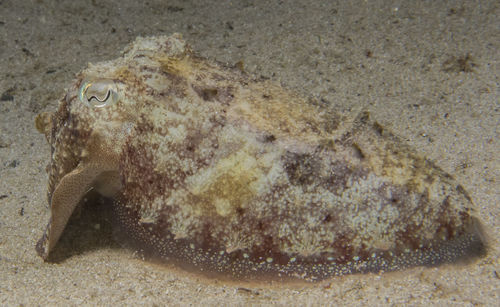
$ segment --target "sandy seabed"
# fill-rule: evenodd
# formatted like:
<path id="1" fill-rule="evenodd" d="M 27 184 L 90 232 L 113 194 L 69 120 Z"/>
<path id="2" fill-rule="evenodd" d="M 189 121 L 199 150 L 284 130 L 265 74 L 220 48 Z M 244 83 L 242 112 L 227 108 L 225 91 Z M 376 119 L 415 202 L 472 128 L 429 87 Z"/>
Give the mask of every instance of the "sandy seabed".
<path id="1" fill-rule="evenodd" d="M 61 305 L 302 305 L 419 305 L 493 306 L 500 301 L 499 235 L 500 231 L 500 138 L 499 134 L 500 120 L 500 6 L 497 1 L 235 1 L 27 1 L 2 0 L 0 4 L 0 239 L 0 305 L 12 306 Z M 314 284 L 297 284 L 229 282 L 201 277 L 175 268 L 160 266 L 137 259 L 131 251 L 122 248 L 114 242 L 105 220 L 83 213 L 68 226 L 53 263 L 44 263 L 33 249 L 47 222 L 49 214 L 45 197 L 47 182 L 45 167 L 49 159 L 49 149 L 44 137 L 34 129 L 33 119 L 40 111 L 53 111 L 74 75 L 88 63 L 117 58 L 124 46 L 139 36 L 169 34 L 179 31 L 200 55 L 232 65 L 241 62 L 248 73 L 275 80 L 290 88 L 333 105 L 342 113 L 353 115 L 367 109 L 373 117 L 456 178 L 471 195 L 489 238 L 488 255 L 471 263 L 430 268 L 416 268 L 395 273 L 346 276 Z"/>

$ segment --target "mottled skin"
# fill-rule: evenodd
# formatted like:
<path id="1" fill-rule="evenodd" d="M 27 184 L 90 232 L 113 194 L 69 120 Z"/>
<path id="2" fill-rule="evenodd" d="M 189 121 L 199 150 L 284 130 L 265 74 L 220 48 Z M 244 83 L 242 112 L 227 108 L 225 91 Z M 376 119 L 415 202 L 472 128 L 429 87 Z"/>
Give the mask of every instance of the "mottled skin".
<path id="1" fill-rule="evenodd" d="M 203 271 L 221 272 L 234 277 L 250 278 L 263 276 L 292 277 L 315 280 L 348 273 L 393 270 L 416 265 L 431 265 L 480 254 L 483 249 L 469 196 L 448 174 L 417 154 L 362 112 L 356 119 L 343 118 L 327 107 L 301 97 L 269 81 L 255 80 L 239 71 L 196 57 L 177 34 L 169 37 L 139 38 L 124 51 L 123 58 L 90 66 L 79 74 L 55 113 L 39 115 L 36 128 L 45 133 L 52 151 L 48 196 L 51 207 L 51 218 L 46 232 L 37 245 L 38 253 L 46 260 L 56 244 L 71 214 L 82 197 L 92 188 L 113 201 L 113 210 L 119 226 L 136 248 L 146 250 L 161 258 Z"/>

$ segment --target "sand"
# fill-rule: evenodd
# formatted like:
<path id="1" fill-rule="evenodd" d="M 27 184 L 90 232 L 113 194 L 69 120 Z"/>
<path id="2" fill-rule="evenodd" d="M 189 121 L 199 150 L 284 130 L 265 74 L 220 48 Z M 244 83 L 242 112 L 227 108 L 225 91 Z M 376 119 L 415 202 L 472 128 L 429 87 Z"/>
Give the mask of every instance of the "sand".
<path id="1" fill-rule="evenodd" d="M 371 305 L 476 305 L 493 306 L 500 301 L 499 235 L 500 231 L 500 140 L 499 136 L 500 116 L 500 8 L 497 1 L 313 1 L 146 1 L 52 1 L 2 0 L 0 7 L 0 306 L 74 305 L 243 305 Z M 74 219 L 68 228 L 52 263 L 45 263 L 35 254 L 34 245 L 41 235 L 49 217 L 46 199 L 47 177 L 45 167 L 49 159 L 49 148 L 43 136 L 35 130 L 33 122 L 38 111 L 53 111 L 73 76 L 88 63 L 116 58 L 124 46 L 137 36 L 179 33 L 203 56 L 233 65 L 241 60 L 248 73 L 272 79 L 312 97 L 317 97 L 335 106 L 341 113 L 352 115 L 367 109 L 373 117 L 456 178 L 471 195 L 489 239 L 488 255 L 471 263 L 428 268 L 416 268 L 395 273 L 346 276 L 311 285 L 297 284 L 229 282 L 207 278 L 143 261 L 114 242 L 106 218 L 100 216 L 98 209 Z"/>

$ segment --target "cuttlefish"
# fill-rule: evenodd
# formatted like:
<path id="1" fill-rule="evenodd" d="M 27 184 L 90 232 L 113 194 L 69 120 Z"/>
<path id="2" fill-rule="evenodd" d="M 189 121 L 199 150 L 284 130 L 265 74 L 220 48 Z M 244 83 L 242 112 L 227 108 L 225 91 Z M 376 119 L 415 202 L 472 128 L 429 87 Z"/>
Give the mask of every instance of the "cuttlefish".
<path id="1" fill-rule="evenodd" d="M 36 126 L 46 137 L 51 149 L 48 195 L 51 216 L 45 232 L 37 245 L 38 254 L 46 261 L 54 249 L 70 217 L 82 198 L 92 189 L 110 201 L 116 225 L 136 250 L 146 250 L 156 257 L 201 272 L 219 273 L 236 278 L 295 278 L 312 281 L 345 274 L 401 270 L 407 267 L 455 262 L 484 254 L 485 246 L 479 221 L 474 214 L 473 203 L 466 190 L 448 174 L 408 146 L 364 112 L 352 118 L 339 114 L 329 106 L 312 98 L 305 98 L 271 81 L 252 77 L 236 67 L 230 67 L 196 56 L 177 33 L 171 36 L 137 38 L 118 59 L 90 65 L 77 75 L 54 113 L 42 113 L 37 117 Z"/>

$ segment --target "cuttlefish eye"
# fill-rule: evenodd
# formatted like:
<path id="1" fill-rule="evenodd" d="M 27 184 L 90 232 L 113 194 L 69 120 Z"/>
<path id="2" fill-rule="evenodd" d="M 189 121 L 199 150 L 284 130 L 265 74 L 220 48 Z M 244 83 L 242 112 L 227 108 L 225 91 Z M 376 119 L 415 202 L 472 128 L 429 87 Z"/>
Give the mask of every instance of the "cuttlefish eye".
<path id="1" fill-rule="evenodd" d="M 81 101 L 92 107 L 99 108 L 103 107 L 108 106 L 114 103 L 118 100 L 118 94 L 115 82 L 113 80 L 105 79 L 99 79 L 97 80 L 84 82 L 80 88 L 79 97 Z"/>

